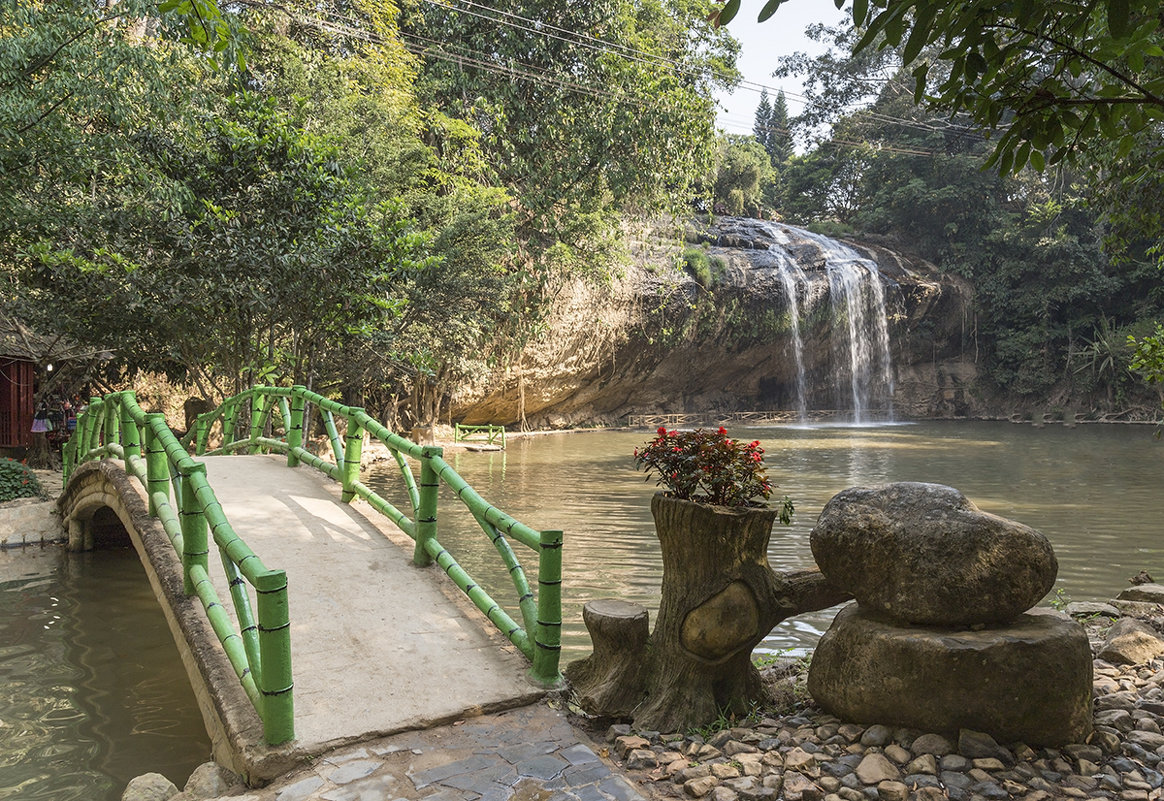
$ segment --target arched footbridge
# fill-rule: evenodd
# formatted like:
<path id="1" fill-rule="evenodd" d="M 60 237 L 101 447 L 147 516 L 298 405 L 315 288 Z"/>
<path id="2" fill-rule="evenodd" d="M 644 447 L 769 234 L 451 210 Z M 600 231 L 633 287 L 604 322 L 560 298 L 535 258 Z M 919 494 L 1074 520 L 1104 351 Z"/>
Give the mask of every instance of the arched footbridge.
<path id="1" fill-rule="evenodd" d="M 181 441 L 168 427 L 163 415 L 143 412 L 130 391 L 92 399 L 65 451 L 66 486 L 60 504 L 72 549 L 94 548 L 112 528 L 130 534 L 177 641 L 219 761 L 256 781 L 276 776 L 301 758 L 352 742 L 529 702 L 559 683 L 562 532 L 533 530 L 484 501 L 443 459 L 441 448 L 419 446 L 393 433 L 364 412 L 300 388 L 254 387 L 200 417 Z M 465 504 L 512 578 L 512 595 L 495 599 L 464 570 L 437 537 L 442 503 Z M 360 481 L 364 444 L 381 442 L 399 468 L 402 510 Z M 321 458 L 304 447 L 306 426 L 324 431 L 332 459 Z M 517 553 L 536 566 L 536 579 L 528 579 Z"/>

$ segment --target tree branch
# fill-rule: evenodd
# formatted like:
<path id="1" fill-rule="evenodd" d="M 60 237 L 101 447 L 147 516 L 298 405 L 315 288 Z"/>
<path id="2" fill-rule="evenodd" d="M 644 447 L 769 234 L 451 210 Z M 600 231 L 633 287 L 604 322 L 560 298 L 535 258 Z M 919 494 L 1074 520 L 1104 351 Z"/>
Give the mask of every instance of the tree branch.
<path id="1" fill-rule="evenodd" d="M 83 36 L 95 30 L 102 25 L 128 15 L 128 10 L 113 15 L 99 19 L 89 26 L 84 28 L 65 40 L 49 54 L 39 62 L 23 70 L 21 74 L 31 77 L 35 73 L 55 59 L 62 50 L 78 40 Z M 14 80 L 0 84 L 0 88 L 9 89 L 15 85 Z"/>
<path id="2" fill-rule="evenodd" d="M 1025 29 L 1013 24 L 999 22 L 984 27 L 991 28 L 996 28 L 1031 37 L 1037 41 L 1046 42 L 1059 48 L 1108 74 L 1117 81 L 1138 91 L 1142 97 L 1141 101 L 1130 100 L 1130 102 L 1146 103 L 1164 108 L 1164 99 L 1155 95 L 1137 82 L 1133 77 L 1123 74 L 1110 65 L 1093 57 L 1067 42 L 1045 33 Z"/>

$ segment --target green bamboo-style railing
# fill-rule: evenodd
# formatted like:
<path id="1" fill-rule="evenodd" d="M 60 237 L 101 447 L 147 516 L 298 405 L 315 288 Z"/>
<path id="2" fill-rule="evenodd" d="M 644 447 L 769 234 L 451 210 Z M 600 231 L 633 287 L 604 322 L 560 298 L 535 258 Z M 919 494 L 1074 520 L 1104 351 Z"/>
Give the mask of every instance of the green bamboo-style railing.
<path id="1" fill-rule="evenodd" d="M 503 450 L 505 447 L 505 437 L 506 431 L 503 425 L 466 425 L 458 423 L 454 425 L 454 442 L 482 442 L 489 445 L 499 445 Z"/>
<path id="2" fill-rule="evenodd" d="M 344 503 L 361 497 L 414 541 L 413 563 L 421 567 L 435 562 L 503 634 L 532 662 L 530 678 L 547 687 L 561 684 L 560 668 L 562 531 L 536 531 L 490 505 L 444 461 L 442 448 L 420 446 L 390 431 L 360 408 L 344 405 L 299 386 L 288 388 L 256 386 L 224 401 L 218 408 L 199 416 L 182 442 L 198 454 L 270 451 L 286 455 L 289 468 L 306 463 L 341 483 Z M 442 483 L 453 491 L 491 541 L 509 573 L 516 592 L 521 626 L 465 571 L 437 538 L 439 489 Z M 379 441 L 388 449 L 399 469 L 411 505 L 411 516 L 359 481 L 365 435 Z M 322 459 L 304 448 L 304 423 L 312 406 L 321 418 L 334 461 Z M 509 540 L 530 548 L 538 555 L 538 590 L 536 598 Z M 406 456 L 420 462 L 419 482 Z M 221 444 L 208 451 L 213 434 L 221 436 Z M 345 433 L 341 438 L 337 418 L 344 422 Z"/>
<path id="3" fill-rule="evenodd" d="M 193 460 L 165 422 L 164 414 L 144 413 L 131 390 L 92 398 L 64 449 L 64 480 L 84 461 L 113 457 L 124 461 L 125 470 L 146 488 L 150 514 L 158 519 L 182 561 L 184 593 L 197 596 L 243 688 L 262 721 L 266 743 L 274 745 L 294 739 L 293 696 L 287 578 L 283 570 L 268 569 L 231 527 L 206 477 L 205 465 Z M 226 612 L 208 575 L 210 536 L 216 544 L 229 585 L 239 628 Z M 255 591 L 257 614 L 250 601 L 247 584 Z"/>

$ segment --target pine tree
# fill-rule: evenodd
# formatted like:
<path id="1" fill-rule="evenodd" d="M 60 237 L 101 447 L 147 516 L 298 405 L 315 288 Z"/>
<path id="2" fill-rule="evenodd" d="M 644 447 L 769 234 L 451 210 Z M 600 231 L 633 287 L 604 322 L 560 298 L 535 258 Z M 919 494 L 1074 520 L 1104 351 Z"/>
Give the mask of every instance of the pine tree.
<path id="1" fill-rule="evenodd" d="M 756 141 L 760 143 L 764 148 L 770 152 L 769 147 L 769 143 L 772 108 L 766 88 L 761 93 L 760 102 L 755 114 L 754 129 L 754 134 Z"/>
<path id="2" fill-rule="evenodd" d="M 787 162 L 792 154 L 792 141 L 789 126 L 789 120 L 787 102 L 782 89 L 772 104 L 767 119 L 766 126 L 767 138 L 763 141 L 775 167 Z"/>

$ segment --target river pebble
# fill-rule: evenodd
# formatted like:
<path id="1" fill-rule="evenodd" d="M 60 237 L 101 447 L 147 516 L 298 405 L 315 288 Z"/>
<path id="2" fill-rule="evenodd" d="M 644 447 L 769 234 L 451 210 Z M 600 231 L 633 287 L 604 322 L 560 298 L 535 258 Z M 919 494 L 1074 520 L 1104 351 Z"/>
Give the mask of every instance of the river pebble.
<path id="1" fill-rule="evenodd" d="M 768 718 L 751 726 L 726 729 L 704 738 L 696 736 L 645 737 L 649 750 L 683 755 L 651 770 L 629 770 L 629 777 L 652 796 L 721 801 L 1006 801 L 1049 801 L 1076 798 L 1151 801 L 1164 797 L 1164 734 L 1160 733 L 1164 719 L 1164 658 L 1157 657 L 1138 665 L 1117 665 L 1097 658 L 1094 662 L 1095 730 L 1086 741 L 1050 748 L 1018 743 L 999 743 L 987 733 L 962 730 L 956 738 L 880 725 L 862 726 L 837 719 L 810 706 L 782 719 Z M 632 733 L 628 730 L 611 730 L 610 743 Z"/>

